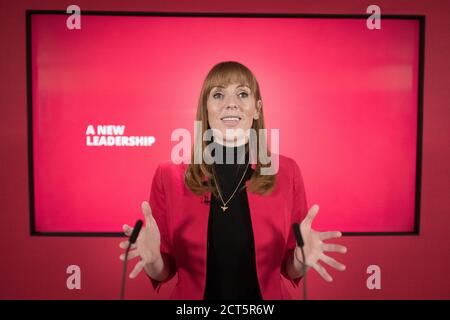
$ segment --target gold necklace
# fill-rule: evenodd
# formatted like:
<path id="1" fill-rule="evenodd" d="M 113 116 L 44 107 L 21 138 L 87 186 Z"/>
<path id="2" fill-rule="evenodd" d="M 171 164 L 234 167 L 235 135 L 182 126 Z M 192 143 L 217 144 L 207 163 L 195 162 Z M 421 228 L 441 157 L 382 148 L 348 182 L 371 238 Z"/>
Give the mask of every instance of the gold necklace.
<path id="1" fill-rule="evenodd" d="M 221 194 L 219 186 L 215 178 L 215 175 L 213 171 L 213 178 L 220 198 L 222 202 L 223 206 L 220 206 L 224 213 L 228 208 L 228 206 L 227 205 L 233 197 L 238 189 L 247 171 L 249 164 L 250 163 L 248 163 L 245 170 L 243 175 L 240 180 L 237 186 L 229 199 L 225 202 Z"/>

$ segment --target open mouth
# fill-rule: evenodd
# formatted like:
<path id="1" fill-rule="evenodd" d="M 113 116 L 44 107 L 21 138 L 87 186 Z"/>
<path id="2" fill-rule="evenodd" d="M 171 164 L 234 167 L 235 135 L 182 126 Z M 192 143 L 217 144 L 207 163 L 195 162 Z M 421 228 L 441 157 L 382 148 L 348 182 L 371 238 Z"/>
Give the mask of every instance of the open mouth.
<path id="1" fill-rule="evenodd" d="M 220 118 L 223 123 L 228 127 L 233 127 L 237 126 L 239 122 L 242 118 L 238 116 L 225 116 Z"/>
<path id="2" fill-rule="evenodd" d="M 226 116 L 219 119 L 224 120 L 231 120 L 238 121 L 242 119 L 241 117 L 237 116 Z"/>

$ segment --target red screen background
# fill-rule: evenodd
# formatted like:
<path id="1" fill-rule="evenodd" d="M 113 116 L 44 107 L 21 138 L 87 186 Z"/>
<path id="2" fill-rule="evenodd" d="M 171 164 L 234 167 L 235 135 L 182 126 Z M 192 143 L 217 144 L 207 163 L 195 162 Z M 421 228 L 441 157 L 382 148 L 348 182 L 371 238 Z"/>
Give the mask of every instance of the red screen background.
<path id="1" fill-rule="evenodd" d="M 170 159 L 171 149 L 177 142 L 171 142 L 171 133 L 178 128 L 188 129 L 192 135 L 197 103 L 203 78 L 213 65 L 220 61 L 237 60 L 253 70 L 261 86 L 267 129 L 280 129 L 280 153 L 294 158 L 302 169 L 310 205 L 317 202 L 322 210 L 316 221 L 316 228 L 349 232 L 412 232 L 414 228 L 418 98 L 419 20 L 385 19 L 381 30 L 368 30 L 365 19 L 315 18 L 173 17 L 143 16 L 82 16 L 81 31 L 66 28 L 67 15 L 34 14 L 31 19 L 31 41 L 35 222 L 37 232 L 120 232 L 123 223 L 139 218 L 141 201 L 148 198 L 149 182 L 158 163 Z M 155 136 L 156 142 L 150 147 L 86 146 L 86 127 L 105 124 L 125 125 L 124 135 Z"/>

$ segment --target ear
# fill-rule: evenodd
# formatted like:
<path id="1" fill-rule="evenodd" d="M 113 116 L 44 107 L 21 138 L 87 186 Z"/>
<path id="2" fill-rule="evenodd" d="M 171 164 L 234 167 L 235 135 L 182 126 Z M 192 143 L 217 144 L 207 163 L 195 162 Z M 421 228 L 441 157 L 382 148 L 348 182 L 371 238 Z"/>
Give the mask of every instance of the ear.
<path id="1" fill-rule="evenodd" d="M 261 113 L 262 105 L 262 101 L 260 100 L 258 100 L 256 106 L 257 112 L 254 116 L 254 118 L 256 121 L 259 117 L 260 111 Z"/>

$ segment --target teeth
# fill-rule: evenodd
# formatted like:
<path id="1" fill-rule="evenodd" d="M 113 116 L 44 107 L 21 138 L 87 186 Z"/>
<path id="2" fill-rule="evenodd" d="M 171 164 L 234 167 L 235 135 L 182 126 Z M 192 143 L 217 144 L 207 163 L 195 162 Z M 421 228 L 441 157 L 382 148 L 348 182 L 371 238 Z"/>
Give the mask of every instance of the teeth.
<path id="1" fill-rule="evenodd" d="M 237 121 L 241 119 L 238 117 L 225 117 L 221 119 L 224 120 L 237 120 Z"/>

